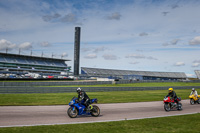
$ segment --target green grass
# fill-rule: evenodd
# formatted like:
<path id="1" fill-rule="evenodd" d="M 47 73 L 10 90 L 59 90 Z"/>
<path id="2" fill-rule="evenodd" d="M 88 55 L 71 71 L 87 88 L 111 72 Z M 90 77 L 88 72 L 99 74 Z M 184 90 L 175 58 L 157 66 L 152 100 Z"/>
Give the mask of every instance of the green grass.
<path id="1" fill-rule="evenodd" d="M 183 82 L 182 82 L 152 82 L 148 83 L 138 83 L 122 84 L 104 84 L 100 85 L 102 84 L 96 85 L 69 85 L 53 86 L 48 86 L 51 87 L 158 87 L 173 86 L 200 86 L 200 83 Z"/>
<path id="2" fill-rule="evenodd" d="M 40 93 L 38 94 L 0 94 L 0 104 L 1 106 L 12 105 L 63 105 L 68 104 L 71 99 L 73 96 L 77 96 L 77 93 Z M 123 91 L 103 92 L 87 92 L 90 98 L 97 98 L 100 104 L 101 103 L 119 103 L 136 102 L 155 101 L 159 101 L 163 100 L 164 96 L 166 96 L 168 92 L 168 90 L 149 90 L 147 91 Z M 175 90 L 176 94 L 183 99 L 188 99 L 188 96 L 192 90 L 186 89 L 183 90 Z M 195 89 L 199 92 L 200 90 L 200 89 Z"/>
<path id="3" fill-rule="evenodd" d="M 43 126 L 22 127 L 20 127 L 0 128 L 0 132 L 3 133 L 44 133 L 76 133 L 80 132 L 89 133 L 148 133 L 171 133 L 173 132 L 186 133 L 190 132 L 195 133 L 199 133 L 200 131 L 200 115 L 199 113 L 197 114 L 178 116 L 165 117 L 157 118 L 146 119 L 134 120 L 128 120 L 113 122 L 90 123 L 86 124 L 75 124 L 63 125 Z"/>

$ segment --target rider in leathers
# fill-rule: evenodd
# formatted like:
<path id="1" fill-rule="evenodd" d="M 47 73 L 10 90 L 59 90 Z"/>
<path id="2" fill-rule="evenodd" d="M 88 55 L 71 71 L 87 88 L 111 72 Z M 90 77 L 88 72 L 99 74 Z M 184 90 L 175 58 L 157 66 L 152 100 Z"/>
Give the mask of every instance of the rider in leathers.
<path id="1" fill-rule="evenodd" d="M 86 106 L 86 110 L 87 109 L 90 103 L 90 99 L 86 93 L 85 91 L 81 90 L 81 88 L 77 88 L 78 97 L 79 101 L 85 100 L 84 101 L 84 105 Z"/>
<path id="2" fill-rule="evenodd" d="M 176 94 L 174 90 L 173 92 L 173 88 L 169 88 L 169 92 L 167 96 L 165 97 L 169 97 L 169 96 L 174 99 L 174 101 L 178 104 L 179 103 L 177 99 L 177 95 Z"/>
<path id="3" fill-rule="evenodd" d="M 192 87 L 192 91 L 190 95 L 191 95 L 195 94 L 193 95 L 198 98 L 198 94 L 196 90 L 193 88 Z"/>

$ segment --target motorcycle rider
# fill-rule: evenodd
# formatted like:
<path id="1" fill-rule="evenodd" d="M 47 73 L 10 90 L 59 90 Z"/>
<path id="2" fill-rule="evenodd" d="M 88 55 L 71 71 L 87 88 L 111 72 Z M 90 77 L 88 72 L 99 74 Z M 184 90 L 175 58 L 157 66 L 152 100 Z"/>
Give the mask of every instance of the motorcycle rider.
<path id="1" fill-rule="evenodd" d="M 79 102 L 80 101 L 84 100 L 84 105 L 87 107 L 85 108 L 86 110 L 89 109 L 88 107 L 90 103 L 90 99 L 86 93 L 86 92 L 81 89 L 82 88 L 77 88 L 78 98 Z"/>
<path id="2" fill-rule="evenodd" d="M 192 92 L 189 94 L 191 95 L 195 94 L 193 95 L 198 98 L 198 94 L 196 90 L 194 89 L 196 88 L 192 88 Z"/>
<path id="3" fill-rule="evenodd" d="M 169 92 L 167 96 L 165 97 L 169 97 L 169 96 L 174 99 L 175 103 L 179 104 L 178 99 L 177 101 L 177 96 L 174 90 L 172 89 L 174 88 L 169 88 L 168 90 Z"/>

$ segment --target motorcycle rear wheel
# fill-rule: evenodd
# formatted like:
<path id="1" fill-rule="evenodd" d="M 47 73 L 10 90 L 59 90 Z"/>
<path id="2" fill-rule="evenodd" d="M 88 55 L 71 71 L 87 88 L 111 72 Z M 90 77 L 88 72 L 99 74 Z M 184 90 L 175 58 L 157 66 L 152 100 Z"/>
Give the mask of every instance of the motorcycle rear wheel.
<path id="1" fill-rule="evenodd" d="M 93 104 L 93 109 L 91 111 L 91 115 L 95 117 L 98 117 L 100 114 L 100 110 L 98 106 L 94 105 Z"/>
<path id="2" fill-rule="evenodd" d="M 78 114 L 78 111 L 75 107 L 74 111 L 72 107 L 70 107 L 67 112 L 69 117 L 72 118 L 76 118 Z"/>
<path id="3" fill-rule="evenodd" d="M 195 103 L 194 99 L 191 98 L 190 100 L 190 104 L 193 105 Z"/>
<path id="4" fill-rule="evenodd" d="M 169 112 L 171 109 L 169 103 L 165 103 L 164 106 L 165 111 Z"/>
<path id="5" fill-rule="evenodd" d="M 200 104 L 200 97 L 197 101 L 198 104 Z"/>

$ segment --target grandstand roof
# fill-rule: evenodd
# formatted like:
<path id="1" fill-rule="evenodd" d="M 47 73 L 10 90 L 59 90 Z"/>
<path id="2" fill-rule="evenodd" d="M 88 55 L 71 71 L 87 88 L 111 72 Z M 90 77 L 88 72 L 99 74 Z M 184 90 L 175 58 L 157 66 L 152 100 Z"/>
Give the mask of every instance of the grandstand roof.
<path id="1" fill-rule="evenodd" d="M 4 53 L 0 53 L 0 71 L 2 72 L 13 71 L 22 71 L 37 72 L 41 72 L 48 73 L 46 72 L 53 73 L 59 73 L 69 71 L 71 70 L 71 67 L 66 64 L 65 61 L 71 61 L 66 59 L 61 59 L 44 57 L 30 56 L 26 55 L 10 54 Z"/>
<path id="2" fill-rule="evenodd" d="M 200 70 L 195 70 L 195 74 L 196 74 L 198 79 L 200 79 Z"/>
<path id="3" fill-rule="evenodd" d="M 107 76 L 116 76 L 133 75 L 147 76 L 151 77 L 158 77 L 175 78 L 187 78 L 186 74 L 183 72 L 161 72 L 145 71 L 139 71 L 125 70 L 121 70 L 107 69 L 93 68 L 81 67 L 81 70 L 85 72 L 88 76 L 101 76 L 99 75 L 104 76 L 102 75 Z"/>
<path id="4" fill-rule="evenodd" d="M 13 56 L 18 57 L 31 58 L 42 59 L 51 60 L 64 61 L 70 61 L 72 60 L 66 59 L 53 58 L 45 57 L 34 56 L 24 55 L 15 54 L 7 53 L 0 53 L 0 55 L 5 56 Z"/>

